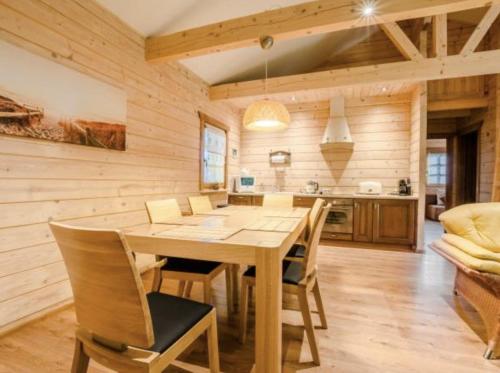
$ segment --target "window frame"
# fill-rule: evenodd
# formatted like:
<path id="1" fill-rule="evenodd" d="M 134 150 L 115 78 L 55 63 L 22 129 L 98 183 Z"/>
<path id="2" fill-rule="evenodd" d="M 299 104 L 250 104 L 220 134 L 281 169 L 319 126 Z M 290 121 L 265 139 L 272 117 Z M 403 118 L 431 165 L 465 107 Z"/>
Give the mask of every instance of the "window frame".
<path id="1" fill-rule="evenodd" d="M 426 184 L 427 186 L 436 187 L 446 186 L 447 185 L 448 175 L 448 159 L 447 161 L 448 156 L 447 152 L 445 150 L 435 149 L 437 150 L 428 151 L 427 153 L 426 166 Z M 444 164 L 445 168 L 445 174 L 438 173 L 438 179 L 442 176 L 444 176 L 446 182 L 442 183 L 429 183 L 429 167 L 431 166 L 429 162 L 429 157 L 433 154 L 445 155 L 445 160 Z M 442 164 L 438 164 L 437 167 L 440 168 Z"/>
<path id="2" fill-rule="evenodd" d="M 199 174 L 199 187 L 200 191 L 217 190 L 224 190 L 227 188 L 228 172 L 229 129 L 229 127 L 220 121 L 201 112 L 198 112 L 200 120 L 200 144 L 199 167 L 200 167 Z M 204 164 L 205 140 L 204 132 L 206 124 L 215 127 L 224 131 L 226 139 L 226 145 L 224 161 L 224 181 L 221 183 L 205 183 L 204 178 Z"/>

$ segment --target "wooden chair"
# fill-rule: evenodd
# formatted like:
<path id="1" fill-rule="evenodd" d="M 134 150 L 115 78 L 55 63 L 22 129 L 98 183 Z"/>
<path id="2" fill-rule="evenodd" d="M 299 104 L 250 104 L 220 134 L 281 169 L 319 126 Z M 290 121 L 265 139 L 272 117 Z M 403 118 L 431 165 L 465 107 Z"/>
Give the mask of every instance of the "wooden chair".
<path id="1" fill-rule="evenodd" d="M 306 249 L 306 244 L 308 239 L 313 231 L 322 210 L 326 203 L 323 199 L 317 198 L 314 203 L 309 214 L 308 218 L 308 222 L 304 233 L 300 239 L 292 247 L 285 258 L 286 260 L 297 261 L 302 261 L 305 255 Z"/>
<path id="2" fill-rule="evenodd" d="M 165 264 L 155 269 L 152 290 L 156 292 L 160 291 L 163 279 L 163 276 L 180 281 L 177 296 L 190 297 L 193 282 L 201 282 L 203 285 L 204 302 L 208 304 L 212 304 L 212 297 L 211 288 L 212 280 L 225 270 L 226 276 L 227 304 L 228 315 L 232 312 L 233 306 L 233 299 L 231 273 L 230 266 L 224 263 L 175 257 L 164 257 L 158 256 L 157 261 L 166 260 Z M 151 223 L 158 223 L 165 222 L 168 218 L 181 217 L 182 213 L 175 198 L 165 200 L 147 201 L 146 206 Z"/>
<path id="3" fill-rule="evenodd" d="M 330 204 L 325 207 L 323 202 L 323 206 L 320 210 L 319 216 L 307 241 L 305 255 L 302 262 L 284 260 L 283 265 L 283 292 L 297 295 L 305 327 L 313 358 L 315 364 L 320 365 L 320 358 L 309 306 L 307 295 L 309 291 L 313 291 L 321 323 L 321 327 L 327 330 L 327 322 L 319 287 L 316 270 L 316 262 L 318 246 L 322 230 L 328 213 L 331 206 Z M 255 267 L 250 267 L 244 274 L 242 279 L 241 294 L 240 321 L 240 342 L 245 344 L 247 331 L 248 303 L 248 292 L 250 287 L 255 285 Z"/>
<path id="4" fill-rule="evenodd" d="M 188 197 L 189 202 L 192 212 L 192 214 L 199 214 L 207 212 L 214 210 L 213 209 L 212 205 L 208 196 L 190 196 L 192 197 Z"/>
<path id="5" fill-rule="evenodd" d="M 87 371 L 90 358 L 110 369 L 123 372 L 161 372 L 200 335 L 207 331 L 210 372 L 219 372 L 216 312 L 213 306 L 157 292 L 146 295 L 131 252 L 119 231 L 113 230 L 97 230 L 73 227 L 50 222 L 51 229 L 62 253 L 73 291 L 76 315 L 79 326 L 76 331 L 76 342 L 71 373 L 83 373 Z"/>
<path id="6" fill-rule="evenodd" d="M 293 208 L 293 194 L 289 193 L 273 193 L 271 194 L 264 194 L 263 201 L 263 208 Z"/>

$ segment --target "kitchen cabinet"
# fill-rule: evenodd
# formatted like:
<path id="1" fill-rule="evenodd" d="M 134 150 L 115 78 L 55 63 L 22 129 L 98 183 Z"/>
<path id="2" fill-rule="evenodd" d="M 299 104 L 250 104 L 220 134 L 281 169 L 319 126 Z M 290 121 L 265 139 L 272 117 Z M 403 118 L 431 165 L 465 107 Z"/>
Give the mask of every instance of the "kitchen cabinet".
<path id="1" fill-rule="evenodd" d="M 410 245 L 415 245 L 416 210 L 416 203 L 412 200 L 381 200 L 373 200 L 373 243 L 380 243 Z"/>
<path id="2" fill-rule="evenodd" d="M 294 198 L 293 203 L 294 207 L 305 207 L 310 208 L 313 206 L 316 199 L 316 197 L 298 196 L 294 196 Z"/>
<path id="3" fill-rule="evenodd" d="M 354 201 L 353 224 L 353 240 L 359 242 L 372 242 L 373 236 L 373 200 L 365 199 L 358 199 Z"/>
<path id="4" fill-rule="evenodd" d="M 229 195 L 228 199 L 228 203 L 232 205 L 244 205 L 249 206 L 253 205 L 253 201 L 252 200 L 253 196 L 245 195 Z"/>
<path id="5" fill-rule="evenodd" d="M 321 236 L 321 240 L 336 241 L 352 241 L 354 247 L 357 243 L 383 247 L 384 244 L 415 246 L 416 242 L 416 223 L 417 203 L 416 199 L 392 198 L 359 198 L 349 199 L 330 196 L 321 196 L 335 207 L 350 204 L 352 213 L 347 220 L 352 222 L 352 230 L 343 232 L 333 230 L 326 225 Z M 228 200 L 229 204 L 238 205 L 250 205 L 261 206 L 263 198 L 262 194 L 256 195 L 244 195 L 230 194 Z M 311 196 L 295 195 L 294 200 L 294 207 L 312 207 L 317 197 Z"/>
<path id="6" fill-rule="evenodd" d="M 253 205 L 258 206 L 262 206 L 263 200 L 263 196 L 261 195 L 254 195 L 256 196 L 248 195 L 229 195 L 228 198 L 228 203 L 232 205 L 240 205 L 251 206 Z"/>

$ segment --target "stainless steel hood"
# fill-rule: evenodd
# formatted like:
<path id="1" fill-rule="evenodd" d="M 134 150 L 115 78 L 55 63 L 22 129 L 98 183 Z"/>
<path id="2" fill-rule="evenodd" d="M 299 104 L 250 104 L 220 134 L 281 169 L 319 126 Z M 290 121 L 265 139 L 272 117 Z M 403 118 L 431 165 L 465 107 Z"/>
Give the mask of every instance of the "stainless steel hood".
<path id="1" fill-rule="evenodd" d="M 333 150 L 337 149 L 342 150 L 352 150 L 354 143 L 353 143 L 349 128 L 345 114 L 345 108 L 344 97 L 340 96 L 332 98 L 330 102 L 330 116 L 320 146 L 322 150 Z"/>

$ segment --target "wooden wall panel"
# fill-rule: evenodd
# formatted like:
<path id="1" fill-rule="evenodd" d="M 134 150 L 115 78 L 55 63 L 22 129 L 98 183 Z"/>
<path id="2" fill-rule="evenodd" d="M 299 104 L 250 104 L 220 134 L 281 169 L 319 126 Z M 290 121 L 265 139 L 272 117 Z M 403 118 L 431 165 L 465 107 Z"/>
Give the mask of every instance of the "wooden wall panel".
<path id="1" fill-rule="evenodd" d="M 289 105 L 292 121 L 288 129 L 284 132 L 262 133 L 242 130 L 241 139 L 241 166 L 249 169 L 258 178 L 257 182 L 260 190 L 271 190 L 275 187 L 289 191 L 298 191 L 303 188 L 308 180 L 317 180 L 322 188 L 329 188 L 338 193 L 351 193 L 356 191 L 358 183 L 365 180 L 377 180 L 382 182 L 385 191 L 389 192 L 395 189 L 400 178 L 409 177 L 410 171 L 410 125 L 411 119 L 410 96 L 380 98 L 354 99 L 346 99 L 346 115 L 355 145 L 353 152 L 321 152 L 319 146 L 329 116 L 329 102 L 324 102 Z M 283 172 L 269 165 L 269 154 L 270 150 L 291 150 L 291 167 L 286 167 Z"/>
<path id="2" fill-rule="evenodd" d="M 0 320 L 0 329 L 7 329 L 10 324 L 66 301 L 72 295 L 60 254 L 47 225 L 48 220 L 57 220 L 94 227 L 128 227 L 147 222 L 143 201 L 150 199 L 177 198 L 184 212 L 189 210 L 186 196 L 198 194 L 199 156 L 199 121 L 197 111 L 201 110 L 230 126 L 229 147 L 239 149 L 239 112 L 227 104 L 209 103 L 206 83 L 178 64 L 148 65 L 144 60 L 144 38 L 94 2 L 87 0 L 0 0 L 0 38 L 124 90 L 127 95 L 127 152 L 121 152 L 4 136 L 0 136 Z M 238 159 L 229 158 L 229 172 L 235 174 L 239 169 Z M 151 258 L 142 256 L 139 260 L 143 262 Z"/>

